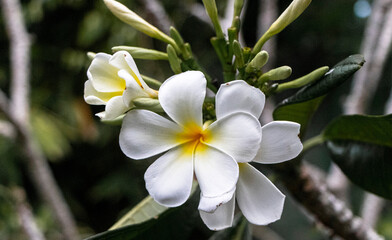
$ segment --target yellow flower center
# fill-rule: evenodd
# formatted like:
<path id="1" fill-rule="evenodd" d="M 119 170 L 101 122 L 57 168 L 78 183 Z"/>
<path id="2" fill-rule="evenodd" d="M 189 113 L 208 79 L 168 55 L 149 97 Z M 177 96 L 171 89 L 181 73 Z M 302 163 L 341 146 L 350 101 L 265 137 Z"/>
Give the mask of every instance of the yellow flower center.
<path id="1" fill-rule="evenodd" d="M 186 142 L 186 144 L 184 144 L 184 151 L 188 154 L 192 154 L 196 151 L 196 147 L 198 151 L 202 151 L 207 148 L 205 144 L 202 144 L 206 142 L 206 141 L 210 136 L 210 132 L 206 129 L 204 127 L 204 129 L 196 125 L 190 125 L 192 126 L 185 127 L 183 132 L 178 135 L 178 141 L 182 142 Z"/>

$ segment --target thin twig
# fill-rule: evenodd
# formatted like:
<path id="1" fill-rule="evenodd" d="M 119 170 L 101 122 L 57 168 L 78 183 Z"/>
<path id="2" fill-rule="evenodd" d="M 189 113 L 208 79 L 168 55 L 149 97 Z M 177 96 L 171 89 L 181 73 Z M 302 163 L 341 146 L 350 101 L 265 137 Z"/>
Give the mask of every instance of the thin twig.
<path id="1" fill-rule="evenodd" d="M 21 144 L 21 148 L 24 152 L 28 171 L 35 186 L 43 199 L 47 202 L 60 226 L 62 232 L 65 239 L 73 240 L 78 238 L 76 226 L 68 206 L 65 201 L 53 176 L 49 166 L 40 148 L 37 144 L 32 134 L 29 117 L 29 98 L 30 86 L 29 82 L 30 68 L 30 40 L 24 24 L 20 2 L 15 0 L 1 0 L 3 16 L 10 42 L 11 66 L 12 71 L 11 92 L 11 101 L 8 100 L 3 92 L 0 92 L 0 109 L 6 116 L 17 132 L 18 138 Z"/>
<path id="2" fill-rule="evenodd" d="M 18 216 L 19 222 L 22 226 L 23 230 L 30 240 L 43 240 L 45 239 L 43 234 L 39 229 L 34 219 L 34 217 L 30 206 L 26 200 L 26 194 L 24 190 L 20 188 L 14 187 L 11 191 L 14 205 Z"/>

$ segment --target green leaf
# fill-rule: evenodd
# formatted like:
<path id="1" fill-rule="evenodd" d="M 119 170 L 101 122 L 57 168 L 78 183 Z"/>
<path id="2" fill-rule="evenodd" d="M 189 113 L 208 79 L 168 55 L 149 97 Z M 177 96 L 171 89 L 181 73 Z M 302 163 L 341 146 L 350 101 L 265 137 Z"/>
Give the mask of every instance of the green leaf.
<path id="1" fill-rule="evenodd" d="M 284 100 L 278 105 L 273 114 L 274 120 L 284 120 L 293 121 L 301 124 L 301 134 L 302 136 L 311 117 L 317 109 L 325 96 L 328 93 L 339 86 L 344 82 L 358 70 L 361 68 L 365 61 L 362 55 L 352 55 L 337 64 L 319 80 L 302 88 L 294 95 Z"/>
<path id="2" fill-rule="evenodd" d="M 284 120 L 296 122 L 300 124 L 301 124 L 300 135 L 301 136 L 303 136 L 309 120 L 314 113 L 318 108 L 324 97 L 320 97 L 315 99 L 314 99 L 301 103 L 294 104 L 280 105 L 274 110 L 273 114 L 274 120 Z"/>
<path id="3" fill-rule="evenodd" d="M 190 236 L 192 229 L 196 226 L 197 220 L 200 220 L 197 208 L 199 197 L 200 194 L 196 191 L 198 185 L 194 182 L 192 187 L 191 198 L 182 206 L 175 208 L 167 208 L 156 203 L 151 197 L 147 197 L 137 205 L 107 231 L 87 238 L 84 240 L 122 240 L 145 239 L 157 240 L 174 239 L 186 239 Z"/>
<path id="4" fill-rule="evenodd" d="M 377 116 L 350 115 L 352 116 L 341 116 L 328 125 L 323 134 L 328 149 L 334 162 L 338 165 L 351 181 L 366 190 L 386 198 L 392 199 L 392 176 L 391 172 L 392 166 L 392 115 Z"/>
<path id="5" fill-rule="evenodd" d="M 169 208 L 162 206 L 155 202 L 151 196 L 148 196 L 138 204 L 109 229 L 111 230 L 115 229 L 128 225 L 132 225 L 141 223 L 149 220 L 153 218 L 157 218 L 158 216 Z"/>

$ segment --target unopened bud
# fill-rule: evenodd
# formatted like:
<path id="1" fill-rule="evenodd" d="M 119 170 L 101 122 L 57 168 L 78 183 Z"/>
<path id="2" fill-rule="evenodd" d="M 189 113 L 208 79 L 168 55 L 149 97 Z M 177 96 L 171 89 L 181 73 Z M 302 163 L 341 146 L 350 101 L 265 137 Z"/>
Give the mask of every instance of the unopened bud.
<path id="1" fill-rule="evenodd" d="M 236 58 L 236 63 L 238 68 L 242 68 L 244 65 L 244 59 L 241 46 L 239 42 L 235 40 L 233 42 L 233 51 Z"/>
<path id="2" fill-rule="evenodd" d="M 207 13 L 211 20 L 213 24 L 214 28 L 216 32 L 216 36 L 219 38 L 224 38 L 224 35 L 219 21 L 217 9 L 215 0 L 202 0 L 203 3 Z"/>
<path id="3" fill-rule="evenodd" d="M 125 51 L 129 52 L 132 56 L 133 58 L 137 59 L 156 60 L 168 60 L 168 56 L 167 53 L 151 49 L 142 48 L 138 47 L 124 46 L 115 46 L 117 47 L 112 47 L 112 51 L 114 52 L 121 51 Z"/>
<path id="4" fill-rule="evenodd" d="M 167 51 L 169 63 L 171 67 L 171 68 L 175 74 L 178 74 L 182 72 L 181 65 L 181 61 L 178 57 L 175 50 L 171 44 L 167 45 Z"/>
<path id="5" fill-rule="evenodd" d="M 282 31 L 285 28 L 303 13 L 304 10 L 308 7 L 312 0 L 293 0 L 292 2 L 286 9 L 279 17 L 270 27 L 267 31 L 258 41 L 255 46 L 253 50 L 253 54 L 255 54 L 260 51 L 265 42 L 270 38 L 275 35 Z"/>
<path id="6" fill-rule="evenodd" d="M 138 15 L 132 11 L 122 4 L 114 0 L 104 0 L 104 2 L 108 8 L 117 18 L 131 26 L 137 30 L 144 33 L 149 36 L 160 40 L 165 42 L 169 44 L 173 44 L 175 46 L 174 40 L 146 21 Z"/>
<path id="7" fill-rule="evenodd" d="M 258 81 L 259 83 L 263 83 L 267 81 L 269 81 L 282 80 L 287 78 L 291 75 L 292 71 L 292 69 L 288 66 L 283 66 L 275 69 L 273 69 L 264 74 L 259 77 Z"/>
<path id="8" fill-rule="evenodd" d="M 324 67 L 319 68 L 304 76 L 286 83 L 280 84 L 277 90 L 277 92 L 280 92 L 288 89 L 297 88 L 307 85 L 321 78 L 324 74 L 328 72 L 329 68 L 328 66 L 324 66 Z"/>
<path id="9" fill-rule="evenodd" d="M 250 72 L 256 71 L 262 68 L 267 62 L 269 58 L 269 56 L 268 52 L 264 51 L 259 52 L 251 61 L 247 66 L 245 70 L 248 73 L 252 73 Z"/>
<path id="10" fill-rule="evenodd" d="M 155 112 L 164 112 L 164 111 L 161 106 L 158 99 L 150 98 L 137 98 L 132 101 L 136 108 L 140 109 L 144 109 L 149 110 Z"/>

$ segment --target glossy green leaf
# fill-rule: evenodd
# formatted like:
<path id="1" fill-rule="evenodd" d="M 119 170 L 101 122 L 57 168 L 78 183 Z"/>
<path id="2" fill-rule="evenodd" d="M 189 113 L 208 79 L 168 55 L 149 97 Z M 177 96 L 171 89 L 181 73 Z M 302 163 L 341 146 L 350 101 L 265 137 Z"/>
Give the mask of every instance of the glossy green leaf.
<path id="1" fill-rule="evenodd" d="M 323 134 L 328 149 L 334 162 L 338 165 L 351 181 L 368 191 L 392 200 L 392 115 L 382 116 L 369 116 L 353 115 L 351 116 L 343 116 L 338 118 L 327 126 Z"/>
<path id="2" fill-rule="evenodd" d="M 309 120 L 317 109 L 325 96 L 327 94 L 347 80 L 351 76 L 358 70 L 361 68 L 365 61 L 362 55 L 352 55 L 337 64 L 319 80 L 302 88 L 294 95 L 284 100 L 278 105 L 273 114 L 274 120 L 285 120 L 297 122 L 301 124 L 301 135 L 305 130 Z"/>
<path id="3" fill-rule="evenodd" d="M 160 214 L 167 210 L 168 208 L 160 205 L 154 201 L 154 199 L 150 196 L 148 196 L 137 205 L 110 228 L 110 230 L 116 229 L 127 225 L 132 225 L 141 223 L 149 220 L 153 218 L 157 218 Z"/>
<path id="4" fill-rule="evenodd" d="M 138 204 L 107 231 L 90 237 L 84 240 L 114 240 L 153 239 L 163 240 L 170 239 L 187 239 L 195 225 L 196 220 L 200 220 L 197 208 L 199 198 L 199 194 L 196 190 L 198 185 L 195 181 L 192 187 L 191 198 L 182 206 L 175 208 L 167 208 L 156 203 L 151 197 L 147 197 Z"/>

